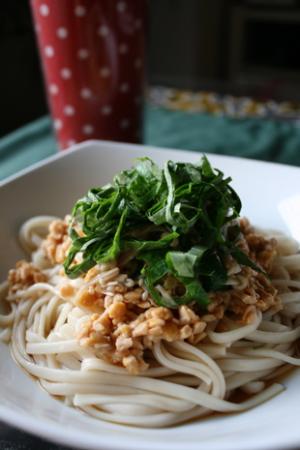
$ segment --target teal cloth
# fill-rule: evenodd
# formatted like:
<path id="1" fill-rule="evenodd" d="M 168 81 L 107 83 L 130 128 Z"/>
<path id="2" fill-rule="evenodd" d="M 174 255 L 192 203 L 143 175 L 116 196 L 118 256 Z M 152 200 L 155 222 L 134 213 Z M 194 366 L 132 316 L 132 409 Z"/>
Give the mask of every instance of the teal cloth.
<path id="1" fill-rule="evenodd" d="M 300 123 L 268 119 L 250 118 L 239 119 L 195 113 L 187 113 L 180 111 L 173 111 L 156 108 L 148 108 L 146 116 L 145 141 L 150 144 L 165 147 L 178 148 L 204 152 L 245 157 L 300 166 Z"/>
<path id="2" fill-rule="evenodd" d="M 225 117 L 216 117 L 208 114 L 188 113 L 147 106 L 145 113 L 145 121 L 144 140 L 145 144 L 154 145 L 164 147 L 177 148 L 246 157 L 291 164 L 300 166 L 300 128 L 296 123 L 267 119 L 236 119 Z M 0 180 L 42 159 L 55 153 L 57 149 L 49 117 L 43 117 L 0 139 Z"/>
<path id="3" fill-rule="evenodd" d="M 49 156 L 53 155 L 56 151 L 56 145 L 54 136 L 51 125 L 51 121 L 49 117 L 43 117 L 19 129 L 0 139 L 0 180 L 15 173 L 24 168 Z"/>

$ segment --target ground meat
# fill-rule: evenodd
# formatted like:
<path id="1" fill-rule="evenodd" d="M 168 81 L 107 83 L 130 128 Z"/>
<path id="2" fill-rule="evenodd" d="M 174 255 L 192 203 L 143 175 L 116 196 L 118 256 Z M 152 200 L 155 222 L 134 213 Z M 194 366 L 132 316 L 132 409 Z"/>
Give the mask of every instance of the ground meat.
<path id="1" fill-rule="evenodd" d="M 222 313 L 218 315 L 218 320 L 229 315 L 233 319 L 243 324 L 249 324 L 254 316 L 248 312 L 258 310 L 264 312 L 270 309 L 275 313 L 282 309 L 282 305 L 281 300 L 276 290 L 269 279 L 263 274 L 255 272 L 250 269 L 243 271 L 244 273 L 243 287 L 239 289 L 235 287 L 231 288 L 226 291 L 222 292 L 221 291 L 210 294 L 211 302 L 208 307 L 208 310 L 214 314 L 221 309 Z M 221 322 L 220 327 L 224 328 Z"/>
<path id="2" fill-rule="evenodd" d="M 243 236 L 243 238 L 246 242 L 246 246 L 249 257 L 259 264 L 263 269 L 269 272 L 272 268 L 273 262 L 277 254 L 276 247 L 277 249 L 277 243 L 275 238 L 268 239 L 261 235 L 256 232 L 247 219 L 244 218 L 240 220 L 241 229 Z"/>
<path id="3" fill-rule="evenodd" d="M 49 233 L 47 237 L 43 242 L 42 247 L 46 256 L 52 264 L 63 263 L 64 260 L 67 254 L 67 252 L 71 244 L 71 240 L 68 234 L 68 229 L 67 220 L 54 220 L 49 227 Z"/>
<path id="4" fill-rule="evenodd" d="M 16 263 L 16 268 L 9 271 L 8 275 L 9 293 L 14 293 L 19 290 L 23 290 L 32 285 L 39 282 L 43 282 L 47 281 L 47 276 L 43 273 L 36 267 L 31 263 L 27 262 L 23 260 L 21 260 Z"/>
<path id="5" fill-rule="evenodd" d="M 165 307 L 153 306 L 153 301 L 145 289 L 138 285 L 132 286 L 131 280 L 125 279 L 123 274 L 119 275 L 120 281 L 108 281 L 107 285 L 102 285 L 102 298 L 99 289 L 99 283 L 92 284 L 75 299 L 77 305 L 94 312 L 96 304 L 102 310 L 97 313 L 93 313 L 83 325 L 77 337 L 81 345 L 94 347 L 101 356 L 111 363 L 123 366 L 131 373 L 135 374 L 146 369 L 148 365 L 144 358 L 145 350 L 152 348 L 154 342 L 164 340 L 171 342 L 178 340 L 187 340 L 191 343 L 196 343 L 205 338 L 206 322 L 199 317 L 192 309 L 185 305 L 174 311 Z M 99 266 L 97 271 L 94 267 L 92 274 L 99 277 Z M 85 276 L 91 282 L 91 272 Z"/>
<path id="6" fill-rule="evenodd" d="M 227 324 L 233 320 L 241 324 L 249 324 L 255 319 L 257 309 L 263 312 L 271 309 L 275 312 L 281 309 L 282 305 L 276 290 L 267 276 L 248 267 L 241 267 L 232 258 L 228 263 L 228 269 L 233 285 L 226 290 L 208 294 L 211 300 L 206 312 L 201 315 L 193 309 L 193 306 L 182 305 L 176 310 L 169 309 L 155 304 L 141 282 L 137 283 L 130 279 L 124 274 L 120 274 L 116 267 L 103 267 L 103 275 L 99 265 L 94 267 L 86 275 L 84 279 L 90 283 L 89 288 L 81 293 L 81 297 L 77 300 L 76 305 L 95 311 L 96 304 L 100 309 L 84 325 L 78 336 L 81 345 L 94 346 L 102 357 L 111 363 L 123 366 L 130 372 L 136 374 L 148 367 L 144 357 L 146 349 L 151 349 L 154 343 L 163 340 L 170 342 L 185 340 L 192 344 L 196 344 L 205 338 L 208 330 L 213 329 L 221 331 L 227 330 Z M 257 234 L 246 219 L 241 219 L 241 237 L 238 245 L 246 254 L 265 270 L 269 272 L 276 254 L 276 241 L 265 238 Z M 92 280 L 101 277 L 100 284 L 96 282 L 94 286 Z M 164 287 L 169 293 L 167 282 Z M 171 289 L 174 284 L 170 283 Z"/>
<path id="7" fill-rule="evenodd" d="M 226 290 L 209 293 L 210 301 L 206 311 L 199 311 L 195 305 L 182 305 L 177 309 L 170 309 L 161 306 L 157 306 L 145 288 L 142 280 L 131 280 L 127 274 L 121 273 L 116 263 L 97 264 L 87 272 L 82 279 L 83 285 L 77 289 L 68 281 L 59 288 L 62 296 L 87 313 L 86 320 L 82 322 L 81 327 L 77 335 L 80 345 L 93 347 L 97 355 L 109 362 L 126 368 L 132 374 L 139 373 L 147 368 L 149 362 L 145 355 L 150 353 L 154 343 L 163 340 L 169 342 L 184 340 L 194 345 L 205 339 L 209 330 L 225 331 L 233 321 L 243 324 L 251 323 L 255 317 L 257 310 L 264 311 L 271 310 L 275 313 L 281 309 L 281 303 L 276 290 L 267 276 L 248 267 L 241 266 L 230 256 L 226 264 L 230 283 Z M 237 245 L 266 272 L 270 273 L 276 253 L 276 241 L 259 235 L 245 218 L 240 220 L 241 235 Z M 41 245 L 48 259 L 54 264 L 61 264 L 64 260 L 71 243 L 67 230 L 67 220 L 54 220 L 49 227 L 49 234 Z M 23 289 L 37 282 L 46 281 L 46 276 L 31 263 L 20 261 L 14 269 L 10 271 L 8 279 L 10 293 L 14 293 L 19 289 Z M 163 287 L 170 296 L 179 287 L 174 282 L 174 277 L 169 277 L 164 280 Z M 63 268 L 59 275 L 64 276 Z"/>

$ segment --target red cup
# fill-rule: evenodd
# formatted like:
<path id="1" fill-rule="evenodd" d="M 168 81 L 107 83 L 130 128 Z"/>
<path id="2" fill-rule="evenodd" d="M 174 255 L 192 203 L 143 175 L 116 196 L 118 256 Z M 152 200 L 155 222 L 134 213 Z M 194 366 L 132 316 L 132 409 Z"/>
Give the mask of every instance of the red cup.
<path id="1" fill-rule="evenodd" d="M 144 85 L 144 55 L 146 0 L 31 0 L 31 3 L 50 107 L 60 149 L 65 149 L 76 142 L 96 138 L 129 142 L 139 142 L 141 137 L 142 115 L 142 104 Z"/>

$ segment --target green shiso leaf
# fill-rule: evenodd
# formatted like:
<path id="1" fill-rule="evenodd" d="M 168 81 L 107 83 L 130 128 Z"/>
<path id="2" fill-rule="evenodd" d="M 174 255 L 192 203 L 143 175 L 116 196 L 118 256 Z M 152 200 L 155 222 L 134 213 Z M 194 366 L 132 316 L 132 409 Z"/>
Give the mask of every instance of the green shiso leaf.
<path id="1" fill-rule="evenodd" d="M 204 309 L 209 302 L 208 292 L 227 289 L 227 280 L 226 259 L 230 255 L 241 265 L 248 266 L 257 271 L 262 270 L 235 245 L 241 231 L 235 219 L 240 216 L 241 202 L 237 194 L 230 185 L 232 178 L 225 178 L 222 172 L 212 168 L 207 158 L 203 156 L 200 163 L 196 164 L 168 161 L 161 170 L 150 158 L 140 158 L 135 167 L 117 174 L 112 183 L 102 187 L 91 189 L 86 196 L 77 201 L 73 209 L 70 230 L 72 244 L 64 263 L 66 274 L 72 278 L 82 275 L 97 263 L 122 260 L 122 255 L 130 255 L 125 269 L 143 277 L 145 285 L 155 302 L 159 305 L 175 308 L 182 304 L 194 303 Z M 175 287 L 172 292 L 165 289 L 166 282 L 171 280 Z M 179 287 L 180 294 L 175 290 Z"/>
<path id="2" fill-rule="evenodd" d="M 205 247 L 192 247 L 189 251 L 185 252 L 179 251 L 169 251 L 166 255 L 166 261 L 169 267 L 175 275 L 180 276 L 178 277 L 194 278 L 197 276 L 196 265 L 203 255 L 206 249 Z"/>

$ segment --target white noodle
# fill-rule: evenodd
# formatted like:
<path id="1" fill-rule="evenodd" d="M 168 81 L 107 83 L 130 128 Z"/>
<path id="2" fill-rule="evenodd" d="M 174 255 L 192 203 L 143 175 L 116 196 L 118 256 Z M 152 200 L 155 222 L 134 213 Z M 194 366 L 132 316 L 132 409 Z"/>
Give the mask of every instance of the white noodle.
<path id="1" fill-rule="evenodd" d="M 0 339 L 11 344 L 11 352 L 18 364 L 30 374 L 38 379 L 42 387 L 52 395 L 60 397 L 66 404 L 74 406 L 99 419 L 119 423 L 144 427 L 165 427 L 215 412 L 235 412 L 242 411 L 262 403 L 283 390 L 282 385 L 274 384 L 266 388 L 266 382 L 284 369 L 286 364 L 300 367 L 300 360 L 296 356 L 296 341 L 300 336 L 300 259 L 298 243 L 282 235 L 276 235 L 279 245 L 280 256 L 276 261 L 274 285 L 279 289 L 284 309 L 276 313 L 268 311 L 262 314 L 258 311 L 253 323 L 224 332 L 208 331 L 208 338 L 196 346 L 183 341 L 168 343 L 162 341 L 155 344 L 152 352 L 155 365 L 139 375 L 130 375 L 125 368 L 110 364 L 98 357 L 95 349 L 82 347 L 76 337 L 79 329 L 90 317 L 90 312 L 76 306 L 77 296 L 84 287 L 82 279 L 71 281 L 76 294 L 67 300 L 60 292 L 65 279 L 59 274 L 60 266 L 47 268 L 42 254 L 37 250 L 33 255 L 34 262 L 48 276 L 48 282 L 38 283 L 24 290 L 9 295 L 9 313 L 0 313 Z M 30 252 L 36 249 L 47 233 L 46 229 L 53 218 L 45 215 L 28 220 L 21 228 L 20 239 L 23 247 Z M 119 273 L 119 269 L 105 264 L 97 279 L 108 295 L 112 296 L 117 279 L 130 287 L 134 287 L 134 281 Z M 239 388 L 252 397 L 239 405 L 228 400 L 232 392 Z M 0 301 L 6 299 L 8 288 L 7 283 L 1 283 L 0 288 Z"/>

